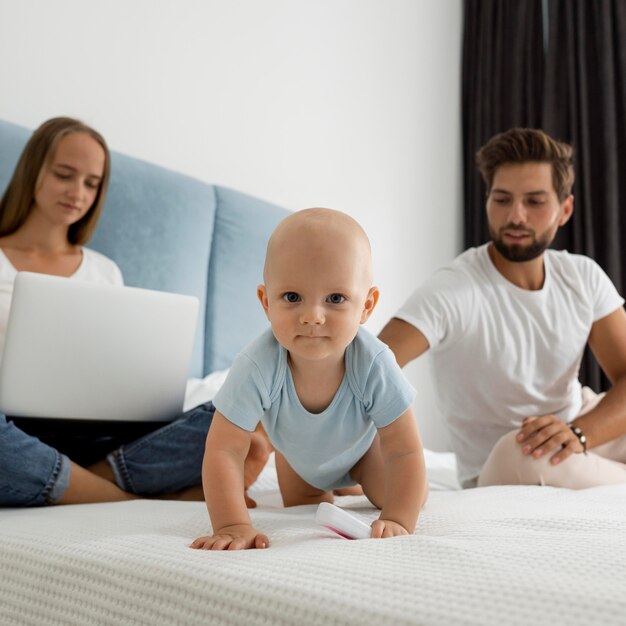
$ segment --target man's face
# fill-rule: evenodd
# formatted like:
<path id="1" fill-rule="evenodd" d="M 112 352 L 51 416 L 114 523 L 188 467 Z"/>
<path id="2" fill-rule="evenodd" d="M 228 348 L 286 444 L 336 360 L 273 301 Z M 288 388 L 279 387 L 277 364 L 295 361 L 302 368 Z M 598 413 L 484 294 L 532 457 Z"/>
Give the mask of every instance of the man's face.
<path id="1" fill-rule="evenodd" d="M 521 164 L 505 164 L 496 170 L 491 190 L 487 199 L 487 214 L 490 234 L 495 248 L 506 260 L 518 263 L 530 261 L 540 256 L 552 242 L 559 227 L 567 222 L 573 210 L 573 197 L 569 196 L 564 202 L 560 203 L 553 185 L 551 167 L 550 163 L 528 162 Z"/>

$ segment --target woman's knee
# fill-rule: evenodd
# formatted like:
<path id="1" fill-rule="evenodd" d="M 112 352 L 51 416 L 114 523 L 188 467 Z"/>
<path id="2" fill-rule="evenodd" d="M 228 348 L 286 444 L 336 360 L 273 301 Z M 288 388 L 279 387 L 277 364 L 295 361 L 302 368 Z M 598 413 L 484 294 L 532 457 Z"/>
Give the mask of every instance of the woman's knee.
<path id="1" fill-rule="evenodd" d="M 69 459 L 54 449 L 22 431 L 11 422 L 0 415 L 0 506 L 39 506 L 56 502 L 67 487 L 69 479 Z"/>
<path id="2" fill-rule="evenodd" d="M 70 468 L 70 462 L 68 458 L 55 451 L 55 457 L 50 467 L 43 463 L 41 459 L 29 466 L 22 463 L 7 463 L 5 459 L 0 465 L 0 506 L 13 507 L 27 507 L 40 506 L 57 503 L 67 488 L 69 482 Z"/>

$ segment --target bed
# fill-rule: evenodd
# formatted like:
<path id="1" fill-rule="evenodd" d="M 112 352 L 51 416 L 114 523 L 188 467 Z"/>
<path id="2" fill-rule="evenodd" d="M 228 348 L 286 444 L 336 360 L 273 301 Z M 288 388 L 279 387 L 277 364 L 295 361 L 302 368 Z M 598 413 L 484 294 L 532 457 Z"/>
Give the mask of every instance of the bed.
<path id="1" fill-rule="evenodd" d="M 453 455 L 426 453 L 431 493 L 413 536 L 382 540 L 347 541 L 314 523 L 314 507 L 282 508 L 271 462 L 252 490 L 260 506 L 251 512 L 256 527 L 268 533 L 273 544 L 267 550 L 226 553 L 198 552 L 187 547 L 194 538 L 210 530 L 204 503 L 153 500 L 33 509 L 0 509 L 0 625 L 154 625 L 187 624 L 271 625 L 418 624 L 429 625 L 626 624 L 626 485 L 575 492 L 544 487 L 495 487 L 461 491 L 457 487 Z M 219 377 L 237 352 L 268 324 L 255 297 L 268 235 L 287 211 L 239 192 L 211 185 L 114 152 L 110 187 L 102 218 L 91 246 L 118 261 L 128 285 L 196 295 L 202 309 L 192 364 L 187 406 L 203 401 L 208 377 Z M 0 120 L 0 193 L 4 188 L 30 131 Z M 370 522 L 377 514 L 363 497 L 343 497 L 337 502 Z"/>
<path id="2" fill-rule="evenodd" d="M 426 453 L 432 491 L 413 536 L 381 540 L 348 541 L 315 524 L 313 506 L 282 508 L 271 461 L 251 491 L 260 505 L 251 512 L 255 525 L 271 537 L 271 548 L 232 553 L 196 551 L 188 547 L 193 538 L 210 530 L 204 503 L 149 500 L 40 509 L 4 509 L 0 515 L 0 624 L 65 624 L 166 625 L 173 624 L 285 625 L 412 624 L 435 625 L 467 624 L 486 625 L 594 624 L 619 625 L 626 624 L 626 485 L 574 491 L 544 487 L 492 487 L 461 491 L 454 488 L 454 466 L 451 454 Z M 339 497 L 336 502 L 368 521 L 377 514 L 363 497 Z"/>

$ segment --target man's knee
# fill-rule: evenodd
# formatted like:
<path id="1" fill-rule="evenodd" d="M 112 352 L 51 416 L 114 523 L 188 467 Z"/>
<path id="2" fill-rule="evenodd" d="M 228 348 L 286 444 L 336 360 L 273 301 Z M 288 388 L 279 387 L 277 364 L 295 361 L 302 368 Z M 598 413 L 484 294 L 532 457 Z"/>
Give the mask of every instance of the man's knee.
<path id="1" fill-rule="evenodd" d="M 517 430 L 508 433 L 500 438 L 493 448 L 478 478 L 478 486 L 503 485 L 537 485 L 544 484 L 543 475 L 548 458 L 537 459 L 529 455 L 523 455 L 521 445 L 516 441 Z"/>

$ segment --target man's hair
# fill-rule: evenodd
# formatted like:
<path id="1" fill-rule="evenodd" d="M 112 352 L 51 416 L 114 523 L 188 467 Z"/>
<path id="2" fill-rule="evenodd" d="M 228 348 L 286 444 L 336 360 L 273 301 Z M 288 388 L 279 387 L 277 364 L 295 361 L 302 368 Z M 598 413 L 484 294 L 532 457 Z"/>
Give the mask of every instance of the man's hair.
<path id="1" fill-rule="evenodd" d="M 487 194 L 491 191 L 494 177 L 498 168 L 506 164 L 521 164 L 529 162 L 547 163 L 551 164 L 553 186 L 561 203 L 571 194 L 575 176 L 573 164 L 573 150 L 570 145 L 555 140 L 539 129 L 519 128 L 513 128 L 491 138 L 477 153 L 476 158 L 477 164 L 487 188 Z"/>
<path id="2" fill-rule="evenodd" d="M 77 222 L 71 225 L 68 232 L 69 243 L 82 245 L 88 241 L 94 231 L 102 209 L 110 175 L 110 157 L 107 145 L 103 137 L 96 131 L 78 120 L 66 117 L 59 117 L 48 120 L 35 130 L 21 154 L 10 182 L 0 202 L 0 236 L 5 236 L 17 231 L 27 219 L 33 205 L 34 197 L 39 187 L 46 168 L 50 164 L 60 139 L 72 133 L 84 133 L 90 136 L 102 146 L 105 154 L 104 170 L 96 197 L 88 212 Z"/>

